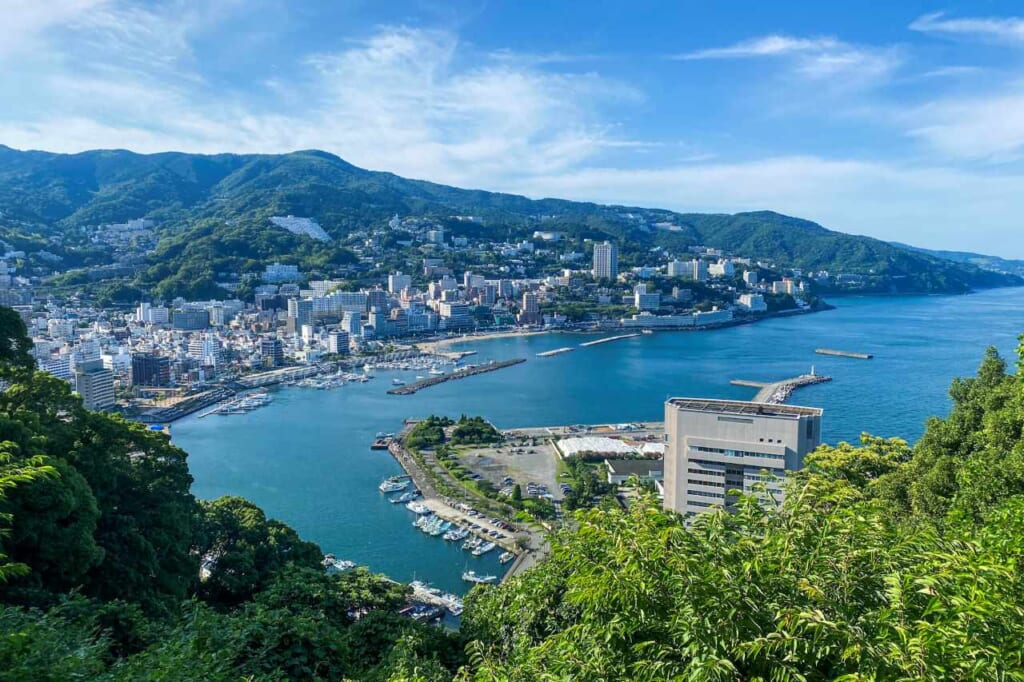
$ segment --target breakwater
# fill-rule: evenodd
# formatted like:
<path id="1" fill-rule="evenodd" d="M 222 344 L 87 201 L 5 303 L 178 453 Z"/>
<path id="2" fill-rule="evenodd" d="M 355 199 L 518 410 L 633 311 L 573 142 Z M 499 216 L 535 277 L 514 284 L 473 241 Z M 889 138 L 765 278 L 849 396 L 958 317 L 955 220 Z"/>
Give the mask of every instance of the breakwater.
<path id="1" fill-rule="evenodd" d="M 784 404 L 794 391 L 800 387 L 832 381 L 830 376 L 807 374 L 785 380 L 764 385 L 755 397 L 753 401 L 770 404 Z"/>
<path id="2" fill-rule="evenodd" d="M 857 352 L 823 348 L 819 348 L 815 350 L 816 354 L 849 358 L 860 359 L 873 359 L 873 354 Z"/>
<path id="3" fill-rule="evenodd" d="M 536 357 L 549 357 L 561 354 L 570 352 L 574 350 L 574 348 L 568 347 L 563 347 L 547 351 L 536 353 Z"/>
<path id="4" fill-rule="evenodd" d="M 450 381 L 486 373 L 498 370 L 525 362 L 525 358 L 516 358 L 511 360 L 499 361 L 493 361 L 485 364 L 459 369 L 445 375 L 429 377 L 404 386 L 395 387 L 389 390 L 387 394 L 398 395 L 409 395 L 425 388 Z"/>
<path id="5" fill-rule="evenodd" d="M 625 334 L 609 337 L 587 342 L 581 343 L 579 347 L 588 347 L 625 339 L 639 337 L 641 333 L 632 333 L 628 334 Z"/>

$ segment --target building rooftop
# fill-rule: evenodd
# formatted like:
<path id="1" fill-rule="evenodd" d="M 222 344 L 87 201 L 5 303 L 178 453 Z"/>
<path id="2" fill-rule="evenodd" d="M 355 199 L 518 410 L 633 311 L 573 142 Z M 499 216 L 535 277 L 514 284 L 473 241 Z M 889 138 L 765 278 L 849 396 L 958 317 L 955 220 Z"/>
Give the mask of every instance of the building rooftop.
<path id="1" fill-rule="evenodd" d="M 693 398 L 670 398 L 668 403 L 680 409 L 695 411 L 725 414 L 784 417 L 797 418 L 803 416 L 822 416 L 823 410 L 819 408 L 784 405 L 745 401 Z"/>

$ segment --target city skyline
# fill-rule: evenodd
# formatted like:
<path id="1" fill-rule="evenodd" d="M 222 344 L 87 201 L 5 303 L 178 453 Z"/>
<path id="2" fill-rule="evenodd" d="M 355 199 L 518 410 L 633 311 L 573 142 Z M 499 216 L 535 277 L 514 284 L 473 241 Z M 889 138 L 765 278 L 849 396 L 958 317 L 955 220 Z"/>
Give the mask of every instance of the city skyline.
<path id="1" fill-rule="evenodd" d="M 65 152 L 97 147 L 126 147 L 137 151 L 272 152 L 321 147 L 357 165 L 462 186 L 543 196 L 713 212 L 770 209 L 814 220 L 829 228 L 924 246 L 1024 257 L 1016 219 L 1022 207 L 1020 49 L 1024 44 L 1024 23 L 1011 3 L 905 4 L 862 10 L 786 3 L 764 12 L 737 2 L 708 9 L 693 3 L 593 8 L 515 8 L 494 4 L 407 4 L 286 7 L 283 3 L 219 3 L 202 8 L 184 3 L 129 3 L 110 0 L 66 0 L 41 10 L 21 2 L 4 3 L 9 35 L 0 53 L 4 91 L 18 94 L 0 116 L 0 144 Z"/>

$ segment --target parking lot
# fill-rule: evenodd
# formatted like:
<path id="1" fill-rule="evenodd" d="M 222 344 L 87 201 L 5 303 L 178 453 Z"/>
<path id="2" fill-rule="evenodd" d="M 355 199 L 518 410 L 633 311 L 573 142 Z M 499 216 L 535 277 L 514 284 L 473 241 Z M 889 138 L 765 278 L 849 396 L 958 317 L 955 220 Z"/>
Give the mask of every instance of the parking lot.
<path id="1" fill-rule="evenodd" d="M 547 442 L 539 438 L 514 438 L 498 447 L 478 447 L 458 451 L 459 462 L 472 472 L 481 476 L 497 488 L 511 490 L 512 486 L 518 483 L 524 496 L 539 496 L 547 491 L 559 500 L 561 493 L 557 477 L 558 467 L 557 455 Z"/>

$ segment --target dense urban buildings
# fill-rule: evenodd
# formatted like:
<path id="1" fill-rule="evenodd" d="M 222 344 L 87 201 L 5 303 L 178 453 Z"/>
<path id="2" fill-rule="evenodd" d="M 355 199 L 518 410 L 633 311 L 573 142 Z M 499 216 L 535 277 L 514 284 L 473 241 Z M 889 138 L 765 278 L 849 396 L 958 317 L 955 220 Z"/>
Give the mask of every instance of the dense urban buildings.
<path id="1" fill-rule="evenodd" d="M 730 506 L 730 490 L 754 493 L 756 484 L 763 483 L 769 494 L 781 501 L 784 472 L 802 469 L 804 456 L 820 445 L 822 409 L 741 401 L 684 398 L 672 398 L 665 403 L 665 434 L 667 445 L 664 471 L 664 507 L 684 514 L 696 514 L 715 506 Z"/>

